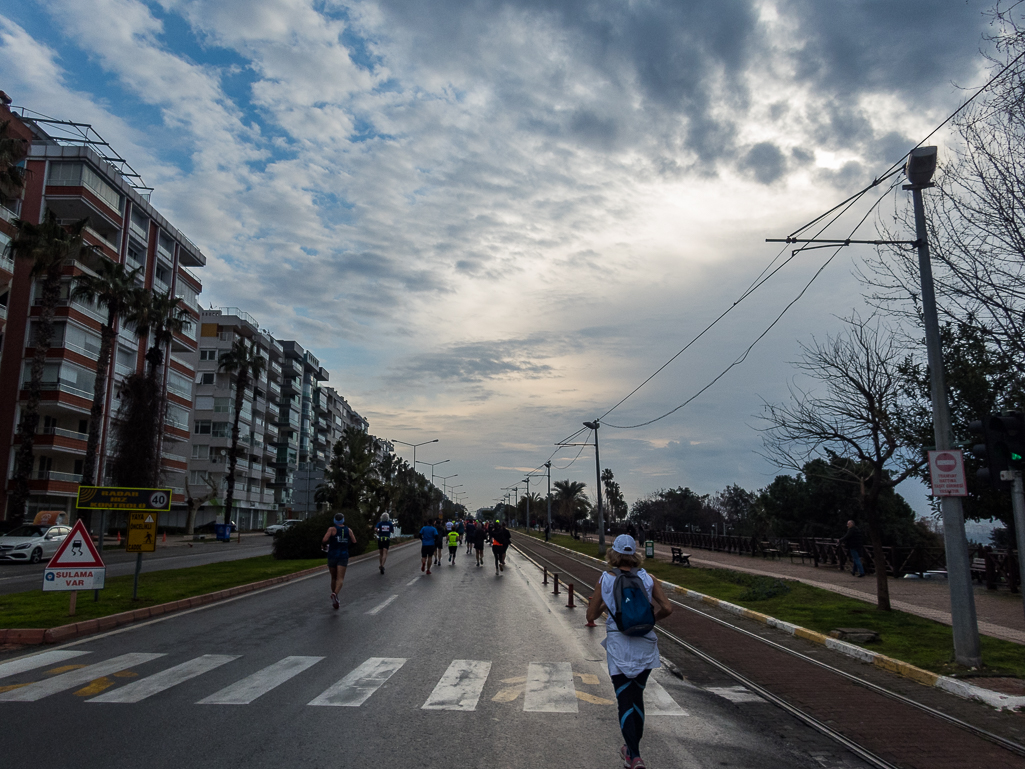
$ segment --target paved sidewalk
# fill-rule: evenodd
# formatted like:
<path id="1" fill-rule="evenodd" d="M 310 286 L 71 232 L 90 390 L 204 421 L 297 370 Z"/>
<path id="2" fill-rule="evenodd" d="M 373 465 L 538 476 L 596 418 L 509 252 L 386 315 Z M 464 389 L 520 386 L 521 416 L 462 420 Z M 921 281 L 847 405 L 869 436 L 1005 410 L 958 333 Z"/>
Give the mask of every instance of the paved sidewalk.
<path id="1" fill-rule="evenodd" d="M 754 574 L 792 579 L 823 589 L 871 603 L 876 602 L 874 574 L 859 579 L 834 567 L 795 563 L 782 559 L 773 560 L 704 550 L 690 550 L 692 565 L 706 567 L 723 567 Z M 975 589 L 976 610 L 980 632 L 986 635 L 1025 645 L 1025 611 L 1021 594 L 1012 594 L 1006 591 L 989 591 L 978 585 Z M 890 578 L 889 587 L 892 608 L 951 625 L 949 590 L 946 580 L 908 580 Z M 671 561 L 670 547 L 656 544 L 656 557 L 660 560 Z"/>

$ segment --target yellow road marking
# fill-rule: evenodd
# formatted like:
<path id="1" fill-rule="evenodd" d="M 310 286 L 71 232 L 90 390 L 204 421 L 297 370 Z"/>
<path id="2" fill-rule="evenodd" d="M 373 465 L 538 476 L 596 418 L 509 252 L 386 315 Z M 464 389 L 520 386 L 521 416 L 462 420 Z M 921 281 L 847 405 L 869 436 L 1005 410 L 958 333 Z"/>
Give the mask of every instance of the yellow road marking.
<path id="1" fill-rule="evenodd" d="M 86 697 L 100 694 L 107 689 L 114 686 L 115 682 L 110 677 L 101 677 L 90 682 L 90 684 L 74 693 L 78 697 Z"/>
<path id="2" fill-rule="evenodd" d="M 517 677 L 505 679 L 502 680 L 502 683 L 509 684 L 523 684 L 527 681 L 526 676 L 520 676 L 522 677 Z"/>
<path id="3" fill-rule="evenodd" d="M 616 704 L 615 701 L 595 696 L 585 692 L 575 691 L 577 699 L 597 705 L 612 705 Z"/>
<path id="4" fill-rule="evenodd" d="M 16 684 L 3 686 L 0 686 L 0 693 L 10 691 L 30 685 L 29 683 L 24 683 L 20 684 Z"/>
<path id="5" fill-rule="evenodd" d="M 51 669 L 45 672 L 48 674 L 54 674 L 54 675 L 85 667 L 85 664 L 70 664 Z"/>
<path id="6" fill-rule="evenodd" d="M 523 691 L 523 687 L 508 687 L 499 691 L 492 699 L 493 702 L 511 702 L 517 699 Z"/>
<path id="7" fill-rule="evenodd" d="M 599 680 L 597 675 L 586 673 L 576 673 L 576 671 L 573 675 L 580 678 L 582 684 L 587 685 L 599 685 Z"/>
<path id="8" fill-rule="evenodd" d="M 138 677 L 138 673 L 131 671 L 120 671 L 113 674 L 115 677 L 122 678 L 131 678 Z"/>

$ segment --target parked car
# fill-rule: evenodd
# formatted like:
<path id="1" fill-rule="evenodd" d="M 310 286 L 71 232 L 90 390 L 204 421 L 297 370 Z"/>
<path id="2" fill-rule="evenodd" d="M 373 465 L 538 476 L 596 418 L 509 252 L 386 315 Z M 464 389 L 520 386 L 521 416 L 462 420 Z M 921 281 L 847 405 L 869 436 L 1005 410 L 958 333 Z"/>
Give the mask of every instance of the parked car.
<path id="1" fill-rule="evenodd" d="M 219 520 L 215 520 L 202 525 L 194 527 L 194 533 L 215 533 L 216 530 L 215 526 L 223 522 Z M 236 532 L 237 528 L 236 524 L 233 520 L 231 523 L 231 532 Z"/>
<path id="2" fill-rule="evenodd" d="M 264 531 L 268 535 L 273 536 L 282 532 L 300 522 L 298 519 L 289 519 L 280 524 L 272 524 L 267 526 Z"/>
<path id="3" fill-rule="evenodd" d="M 63 540 L 71 533 L 71 527 L 64 525 L 49 526 L 30 524 L 24 524 L 0 537 L 0 560 L 30 563 L 38 563 L 53 556 Z"/>

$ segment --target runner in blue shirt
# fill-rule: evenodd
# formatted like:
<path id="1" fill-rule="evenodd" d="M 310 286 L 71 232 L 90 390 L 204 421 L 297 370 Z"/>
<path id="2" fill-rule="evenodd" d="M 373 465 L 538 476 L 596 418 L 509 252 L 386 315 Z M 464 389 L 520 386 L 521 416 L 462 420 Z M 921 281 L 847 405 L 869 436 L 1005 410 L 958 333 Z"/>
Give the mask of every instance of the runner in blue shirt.
<path id="1" fill-rule="evenodd" d="M 387 557 L 390 544 L 390 539 L 394 530 L 394 525 L 391 521 L 389 513 L 385 512 L 381 516 L 379 523 L 375 526 L 379 553 L 379 568 L 382 575 L 385 571 L 385 564 Z"/>
<path id="2" fill-rule="evenodd" d="M 349 557 L 349 544 L 356 542 L 352 530 L 344 525 L 344 514 L 336 513 L 333 524 L 326 532 L 322 541 L 327 547 L 327 561 L 331 577 L 331 602 L 336 611 L 339 607 L 338 594 L 342 587 Z"/>
<path id="3" fill-rule="evenodd" d="M 421 572 L 426 571 L 427 576 L 431 574 L 430 565 L 434 558 L 436 543 L 436 539 L 439 535 L 438 531 L 429 521 L 420 531 L 419 535 L 422 541 L 421 554 Z"/>

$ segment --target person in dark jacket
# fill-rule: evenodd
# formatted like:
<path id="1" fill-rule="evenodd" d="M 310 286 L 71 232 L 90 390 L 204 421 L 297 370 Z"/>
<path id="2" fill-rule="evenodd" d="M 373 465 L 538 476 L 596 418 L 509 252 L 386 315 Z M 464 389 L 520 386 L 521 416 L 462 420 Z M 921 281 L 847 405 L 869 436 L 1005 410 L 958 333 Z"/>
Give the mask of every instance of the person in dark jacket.
<path id="1" fill-rule="evenodd" d="M 864 545 L 864 538 L 860 531 L 855 525 L 853 520 L 847 521 L 847 532 L 840 538 L 839 543 L 846 546 L 850 554 L 852 562 L 852 575 L 858 577 L 865 577 L 865 571 L 861 559 L 861 555 Z"/>
<path id="2" fill-rule="evenodd" d="M 511 543 L 511 537 L 510 533 L 503 524 L 496 520 L 495 526 L 493 527 L 491 535 L 492 539 L 492 549 L 495 559 L 496 575 L 500 575 L 500 571 L 504 571 L 506 551 Z"/>

